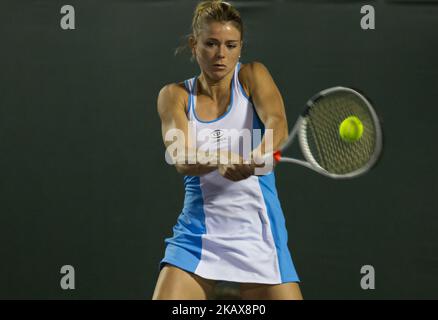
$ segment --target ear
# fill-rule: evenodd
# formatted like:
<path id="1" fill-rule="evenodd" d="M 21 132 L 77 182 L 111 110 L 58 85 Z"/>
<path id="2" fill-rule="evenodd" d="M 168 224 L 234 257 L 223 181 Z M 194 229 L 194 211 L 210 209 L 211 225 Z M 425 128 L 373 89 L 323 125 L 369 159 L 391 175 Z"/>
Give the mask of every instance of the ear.
<path id="1" fill-rule="evenodd" d="M 192 56 L 196 55 L 195 54 L 195 47 L 197 42 L 193 35 L 191 35 L 188 40 L 190 49 L 192 53 Z"/>

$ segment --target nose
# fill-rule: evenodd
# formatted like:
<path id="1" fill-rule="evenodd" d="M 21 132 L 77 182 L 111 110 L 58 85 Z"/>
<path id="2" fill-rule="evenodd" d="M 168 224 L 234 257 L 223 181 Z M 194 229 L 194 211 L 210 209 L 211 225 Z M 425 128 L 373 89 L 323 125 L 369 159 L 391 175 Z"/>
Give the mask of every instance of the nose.
<path id="1" fill-rule="evenodd" d="M 220 45 L 219 47 L 218 45 L 217 57 L 220 58 L 224 58 L 225 56 L 224 51 L 225 53 L 225 47 L 224 45 Z"/>

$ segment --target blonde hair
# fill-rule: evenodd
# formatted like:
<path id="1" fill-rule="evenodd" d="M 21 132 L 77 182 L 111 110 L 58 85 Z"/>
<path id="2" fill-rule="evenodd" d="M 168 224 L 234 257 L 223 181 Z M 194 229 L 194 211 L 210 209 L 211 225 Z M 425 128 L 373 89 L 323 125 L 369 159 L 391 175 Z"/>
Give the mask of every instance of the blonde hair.
<path id="1" fill-rule="evenodd" d="M 213 0 L 211 1 L 203 1 L 198 4 L 195 10 L 192 22 L 192 29 L 193 35 L 196 39 L 198 37 L 201 31 L 203 24 L 213 21 L 220 22 L 232 22 L 235 27 L 241 32 L 241 38 L 243 38 L 243 26 L 240 14 L 232 5 L 226 2 L 219 0 Z"/>
<path id="2" fill-rule="evenodd" d="M 175 51 L 175 56 L 185 49 L 189 47 L 187 41 L 191 38 L 197 39 L 201 32 L 203 25 L 214 21 L 217 22 L 230 22 L 241 32 L 241 40 L 243 40 L 244 29 L 242 20 L 239 11 L 227 2 L 219 0 L 212 0 L 208 1 L 201 1 L 195 8 L 191 26 L 192 32 L 184 37 L 186 44 L 177 48 Z M 193 55 L 190 60 L 193 61 Z"/>

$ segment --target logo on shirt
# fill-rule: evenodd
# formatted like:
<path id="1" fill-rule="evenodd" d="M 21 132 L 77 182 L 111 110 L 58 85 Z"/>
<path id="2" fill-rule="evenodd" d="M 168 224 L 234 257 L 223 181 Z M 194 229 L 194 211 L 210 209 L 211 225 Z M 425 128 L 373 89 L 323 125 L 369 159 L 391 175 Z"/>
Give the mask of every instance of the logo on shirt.
<path id="1" fill-rule="evenodd" d="M 218 142 L 221 141 L 225 134 L 223 130 L 219 129 L 214 129 L 210 134 L 210 141 L 214 142 Z"/>

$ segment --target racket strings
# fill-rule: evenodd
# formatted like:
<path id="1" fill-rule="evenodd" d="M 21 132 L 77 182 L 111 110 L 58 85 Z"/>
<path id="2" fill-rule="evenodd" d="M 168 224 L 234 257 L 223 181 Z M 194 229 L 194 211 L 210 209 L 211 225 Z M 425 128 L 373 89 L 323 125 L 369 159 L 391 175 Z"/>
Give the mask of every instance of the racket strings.
<path id="1" fill-rule="evenodd" d="M 305 129 L 305 134 L 307 145 L 305 149 L 309 152 L 308 157 L 312 158 L 320 166 L 329 172 L 337 174 L 345 174 L 356 170 L 366 165 L 370 160 L 374 152 L 376 139 L 374 123 L 373 119 L 365 102 L 357 96 L 351 93 L 340 92 L 331 94 L 318 100 L 310 110 L 307 119 Z M 354 142 L 348 142 L 341 139 L 339 132 L 339 126 L 344 119 L 353 115 L 359 118 L 363 125 L 363 133 L 360 139 Z"/>

